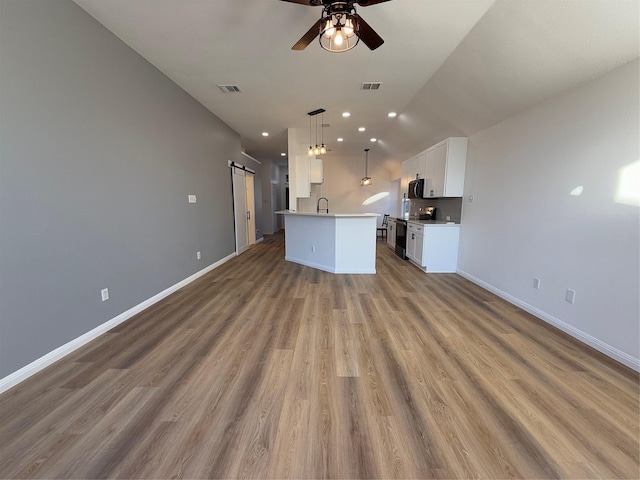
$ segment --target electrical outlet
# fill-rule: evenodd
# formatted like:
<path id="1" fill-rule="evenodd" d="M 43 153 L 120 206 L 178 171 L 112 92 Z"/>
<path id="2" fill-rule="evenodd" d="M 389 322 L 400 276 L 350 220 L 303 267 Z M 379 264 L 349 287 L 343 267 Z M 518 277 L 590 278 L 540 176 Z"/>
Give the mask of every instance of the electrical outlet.
<path id="1" fill-rule="evenodd" d="M 533 287 L 536 289 L 540 289 L 541 287 L 541 282 L 540 278 L 535 277 L 533 283 Z"/>
<path id="2" fill-rule="evenodd" d="M 565 298 L 566 301 L 572 304 L 576 303 L 575 302 L 576 291 L 572 289 L 567 289 L 566 295 Z"/>
<path id="3" fill-rule="evenodd" d="M 316 247 L 314 246 L 312 246 L 311 249 L 312 252 L 315 252 L 316 251 Z"/>
<path id="4" fill-rule="evenodd" d="M 108 288 L 106 288 L 101 290 L 101 298 L 103 302 L 108 300 L 109 298 L 109 292 Z"/>
<path id="5" fill-rule="evenodd" d="M 188 202 L 191 203 L 197 203 L 197 199 L 196 195 L 188 195 Z"/>
<path id="6" fill-rule="evenodd" d="M 451 219 L 451 217 L 447 215 L 445 218 L 446 221 L 450 221 Z"/>
<path id="7" fill-rule="evenodd" d="M 201 258 L 201 252 L 199 251 L 198 250 L 196 255 L 198 260 L 202 259 Z"/>

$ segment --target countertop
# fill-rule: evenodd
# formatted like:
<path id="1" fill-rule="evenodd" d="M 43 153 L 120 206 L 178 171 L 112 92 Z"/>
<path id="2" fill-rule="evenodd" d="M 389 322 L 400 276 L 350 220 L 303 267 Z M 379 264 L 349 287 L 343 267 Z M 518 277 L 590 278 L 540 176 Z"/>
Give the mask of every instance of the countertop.
<path id="1" fill-rule="evenodd" d="M 443 226 L 441 225 L 452 226 L 457 226 L 461 225 L 459 223 L 443 221 L 428 220 L 409 219 L 404 221 L 411 223 L 423 225 L 429 225 L 433 226 L 436 225 Z M 391 217 L 397 220 L 403 220 L 397 218 Z"/>
<path id="2" fill-rule="evenodd" d="M 378 217 L 382 215 L 374 213 L 333 213 L 301 212 L 285 210 L 283 211 L 276 211 L 275 214 L 290 215 L 302 216 L 323 217 L 338 217 L 342 218 L 347 217 Z"/>
<path id="3" fill-rule="evenodd" d="M 408 223 L 412 223 L 416 224 L 432 226 L 460 226 L 454 222 L 441 221 L 427 220 L 407 220 Z"/>

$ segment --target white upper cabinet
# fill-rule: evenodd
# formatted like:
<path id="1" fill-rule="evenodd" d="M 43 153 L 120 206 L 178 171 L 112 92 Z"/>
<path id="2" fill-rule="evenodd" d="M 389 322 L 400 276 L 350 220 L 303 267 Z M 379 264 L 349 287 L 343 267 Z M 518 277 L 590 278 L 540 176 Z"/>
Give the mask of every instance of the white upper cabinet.
<path id="1" fill-rule="evenodd" d="M 462 197 L 463 193 L 466 162 L 467 142 L 467 137 L 451 137 L 427 149 L 425 157 L 425 181 L 424 198 L 433 197 Z"/>
<path id="2" fill-rule="evenodd" d="M 466 162 L 467 142 L 467 137 L 450 137 L 402 163 L 401 193 L 406 193 L 408 189 L 408 183 L 417 178 L 424 179 L 423 198 L 438 197 L 462 197 L 463 193 Z"/>
<path id="3" fill-rule="evenodd" d="M 323 173 L 323 163 L 322 159 L 316 158 L 309 159 L 310 179 L 310 184 L 321 184 L 324 182 Z"/>
<path id="4" fill-rule="evenodd" d="M 311 196 L 310 169 L 309 158 L 305 156 L 296 156 L 296 178 L 295 185 L 297 198 L 308 198 Z"/>

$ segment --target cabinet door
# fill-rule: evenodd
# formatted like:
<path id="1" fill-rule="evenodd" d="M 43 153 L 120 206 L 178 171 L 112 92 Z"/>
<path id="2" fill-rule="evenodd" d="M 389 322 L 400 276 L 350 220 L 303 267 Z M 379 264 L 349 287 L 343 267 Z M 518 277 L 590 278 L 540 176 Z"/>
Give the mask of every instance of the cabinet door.
<path id="1" fill-rule="evenodd" d="M 467 148 L 467 137 L 452 137 L 447 140 L 446 169 L 444 176 L 444 191 L 443 196 L 450 197 L 462 197 L 463 195 Z"/>
<path id="2" fill-rule="evenodd" d="M 322 159 L 314 158 L 309 159 L 310 177 L 310 184 L 323 184 L 323 163 Z"/>
<path id="3" fill-rule="evenodd" d="M 424 235 L 420 234 L 421 233 L 416 233 L 415 238 L 416 236 L 415 245 L 415 254 L 414 252 L 415 262 L 420 265 L 425 266 L 423 258 L 424 244 Z"/>
<path id="4" fill-rule="evenodd" d="M 436 148 L 431 148 L 426 151 L 424 158 L 425 185 L 424 189 L 423 198 L 426 198 L 434 196 L 433 181 L 435 173 L 435 166 Z"/>
<path id="5" fill-rule="evenodd" d="M 296 190 L 296 198 L 309 198 L 311 194 L 309 160 L 307 156 L 296 156 L 296 180 L 295 184 Z"/>
<path id="6" fill-rule="evenodd" d="M 395 234 L 396 222 L 392 220 L 388 220 L 387 237 L 387 244 L 392 247 L 395 247 Z"/>
<path id="7" fill-rule="evenodd" d="M 416 259 L 415 255 L 416 253 L 417 229 L 413 224 L 408 224 L 407 229 L 406 252 L 408 258 L 415 261 Z"/>
<path id="8" fill-rule="evenodd" d="M 417 175 L 418 173 L 418 178 L 422 179 L 426 179 L 426 150 L 417 155 L 414 160 L 415 164 L 414 168 L 415 168 Z"/>
<path id="9" fill-rule="evenodd" d="M 410 167 L 408 159 L 407 161 L 402 162 L 401 179 L 401 187 L 400 196 L 402 196 L 402 194 L 406 194 L 408 191 L 408 181 L 410 174 Z"/>
<path id="10" fill-rule="evenodd" d="M 433 152 L 433 180 L 431 189 L 434 193 L 429 196 L 440 197 L 444 196 L 445 184 L 445 174 L 447 159 L 447 143 L 446 141 L 436 146 Z"/>

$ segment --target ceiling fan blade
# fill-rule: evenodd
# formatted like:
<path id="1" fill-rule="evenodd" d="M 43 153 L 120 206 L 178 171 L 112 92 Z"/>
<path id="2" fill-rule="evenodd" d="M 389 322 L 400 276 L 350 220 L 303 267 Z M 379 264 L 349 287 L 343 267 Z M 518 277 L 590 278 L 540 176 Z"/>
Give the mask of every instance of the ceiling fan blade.
<path id="1" fill-rule="evenodd" d="M 292 50 L 303 50 L 319 35 L 320 31 L 321 19 L 319 19 L 309 30 L 292 48 Z"/>
<path id="2" fill-rule="evenodd" d="M 287 2 L 300 4 L 308 6 L 317 6 L 322 4 L 316 0 L 282 0 L 280 1 L 285 1 Z"/>
<path id="3" fill-rule="evenodd" d="M 357 3 L 360 6 L 364 7 L 381 3 L 391 0 L 357 0 L 353 3 Z M 284 0 L 287 1 L 292 1 L 290 0 Z"/>
<path id="4" fill-rule="evenodd" d="M 358 36 L 365 44 L 370 50 L 374 50 L 381 46 L 384 42 L 384 41 L 360 15 L 356 14 L 355 16 L 357 20 L 358 24 L 358 28 L 357 32 Z"/>

